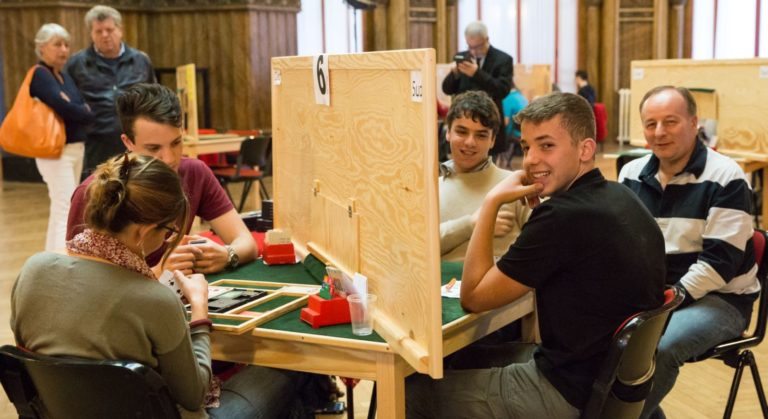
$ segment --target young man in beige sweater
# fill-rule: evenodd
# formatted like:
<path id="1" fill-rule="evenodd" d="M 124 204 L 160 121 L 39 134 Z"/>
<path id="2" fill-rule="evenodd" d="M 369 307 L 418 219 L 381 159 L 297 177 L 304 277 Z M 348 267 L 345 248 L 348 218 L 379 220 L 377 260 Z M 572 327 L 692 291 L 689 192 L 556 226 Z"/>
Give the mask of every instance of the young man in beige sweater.
<path id="1" fill-rule="evenodd" d="M 506 178 L 511 172 L 497 167 L 489 157 L 489 151 L 493 146 L 500 127 L 500 117 L 494 102 L 484 91 L 469 91 L 456 96 L 446 117 L 447 131 L 446 137 L 450 147 L 452 159 L 440 165 L 439 189 L 440 207 L 440 236 L 441 256 L 444 261 L 463 261 L 472 232 L 477 221 L 478 212 L 485 196 L 494 186 Z M 496 219 L 494 235 L 494 255 L 498 257 L 505 253 L 511 243 L 515 241 L 530 213 L 529 209 L 518 201 L 506 205 L 500 210 Z"/>

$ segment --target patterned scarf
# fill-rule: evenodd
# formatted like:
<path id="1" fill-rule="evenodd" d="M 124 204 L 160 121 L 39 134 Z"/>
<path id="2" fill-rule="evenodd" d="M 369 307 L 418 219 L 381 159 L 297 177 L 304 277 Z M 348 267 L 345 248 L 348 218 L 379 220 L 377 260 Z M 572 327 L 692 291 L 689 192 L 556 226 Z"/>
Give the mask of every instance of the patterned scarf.
<path id="1" fill-rule="evenodd" d="M 143 258 L 130 250 L 121 242 L 113 237 L 96 232 L 90 229 L 85 229 L 82 233 L 78 234 L 71 240 L 66 243 L 67 250 L 73 253 L 88 256 L 100 258 L 154 280 L 156 278 L 154 274 Z"/>

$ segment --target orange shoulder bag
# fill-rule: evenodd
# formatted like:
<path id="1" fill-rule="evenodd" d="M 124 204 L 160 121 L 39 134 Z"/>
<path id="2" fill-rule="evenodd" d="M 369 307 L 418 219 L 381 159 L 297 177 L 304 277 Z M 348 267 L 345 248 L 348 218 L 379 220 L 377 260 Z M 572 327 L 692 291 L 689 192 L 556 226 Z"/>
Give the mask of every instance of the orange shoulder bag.
<path id="1" fill-rule="evenodd" d="M 42 158 L 59 158 L 65 143 L 65 127 L 61 118 L 47 105 L 38 99 L 30 96 L 30 82 L 38 65 L 34 65 L 28 72 L 22 84 L 12 107 L 6 116 L 0 128 L 0 146 L 7 152 L 27 157 Z"/>

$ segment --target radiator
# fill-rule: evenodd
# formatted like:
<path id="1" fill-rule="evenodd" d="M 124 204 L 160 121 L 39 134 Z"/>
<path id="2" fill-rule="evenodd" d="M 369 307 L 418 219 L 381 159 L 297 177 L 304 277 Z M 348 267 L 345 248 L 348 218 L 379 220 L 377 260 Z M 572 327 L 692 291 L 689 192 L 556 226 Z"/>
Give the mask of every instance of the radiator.
<path id="1" fill-rule="evenodd" d="M 619 144 L 629 143 L 630 137 L 630 117 L 631 111 L 630 107 L 631 103 L 631 93 L 630 89 L 625 88 L 619 90 L 619 118 L 618 140 Z"/>

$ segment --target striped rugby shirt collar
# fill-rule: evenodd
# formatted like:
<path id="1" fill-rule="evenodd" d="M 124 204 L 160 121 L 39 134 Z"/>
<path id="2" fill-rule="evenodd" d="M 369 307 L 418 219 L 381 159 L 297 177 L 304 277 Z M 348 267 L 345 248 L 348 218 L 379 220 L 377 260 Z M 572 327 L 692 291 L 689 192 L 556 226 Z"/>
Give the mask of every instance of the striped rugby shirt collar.
<path id="1" fill-rule="evenodd" d="M 680 173 L 675 174 L 675 177 L 683 173 L 689 173 L 698 178 L 703 174 L 707 160 L 707 152 L 706 147 L 702 142 L 697 140 L 695 144 L 694 150 L 689 160 L 686 165 Z M 660 162 L 655 154 L 651 154 L 649 161 L 644 167 L 639 175 L 639 179 L 643 182 L 658 188 L 660 192 L 661 187 L 659 182 L 656 177 L 659 170 Z"/>

